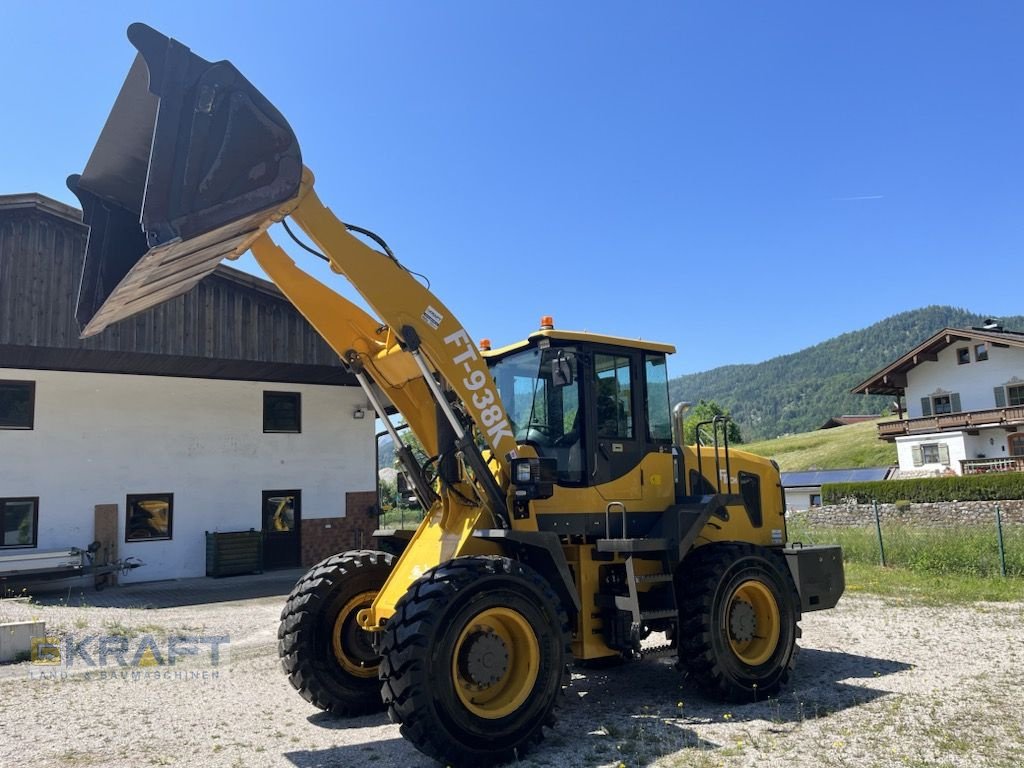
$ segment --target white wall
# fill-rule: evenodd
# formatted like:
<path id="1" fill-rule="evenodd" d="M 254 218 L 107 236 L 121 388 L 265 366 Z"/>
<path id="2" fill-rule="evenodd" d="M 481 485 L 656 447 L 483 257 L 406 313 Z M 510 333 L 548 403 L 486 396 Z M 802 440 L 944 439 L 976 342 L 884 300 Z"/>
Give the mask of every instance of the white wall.
<path id="1" fill-rule="evenodd" d="M 787 511 L 807 511 L 810 507 L 810 497 L 812 493 L 820 494 L 820 488 L 793 487 L 795 488 L 785 488 L 785 503 Z"/>
<path id="2" fill-rule="evenodd" d="M 900 471 L 933 472 L 937 474 L 943 474 L 948 468 L 960 475 L 961 460 L 968 457 L 965 441 L 965 432 L 944 432 L 922 435 L 918 435 L 896 438 L 896 444 Z M 939 463 L 926 463 L 921 466 L 915 466 L 913 460 L 912 447 L 918 444 L 946 444 L 949 450 L 949 466 Z"/>
<path id="3" fill-rule="evenodd" d="M 992 459 L 1008 457 L 1007 439 L 1008 435 L 1004 429 L 997 429 L 981 430 L 977 436 L 965 436 L 965 448 L 966 458 L 971 459 L 983 458 Z"/>
<path id="4" fill-rule="evenodd" d="M 981 429 L 978 435 L 970 435 L 965 432 L 945 432 L 924 434 L 897 438 L 896 443 L 900 469 L 906 471 L 928 471 L 941 472 L 947 468 L 942 464 L 926 464 L 916 468 L 913 463 L 912 446 L 921 444 L 944 443 L 949 447 L 950 467 L 956 474 L 961 474 L 961 460 L 982 458 L 991 459 L 1005 458 L 1009 456 L 1007 444 L 1007 433 L 1001 428 Z"/>
<path id="5" fill-rule="evenodd" d="M 144 581 L 205 574 L 205 531 L 261 529 L 262 490 L 301 489 L 303 519 L 344 516 L 346 492 L 376 489 L 373 411 L 360 421 L 352 418 L 354 407 L 366 405 L 359 388 L 65 372 L 0 369 L 0 379 L 36 381 L 34 430 L 0 430 L 0 497 L 39 496 L 38 550 L 87 545 L 93 538 L 93 511 L 96 504 L 117 504 L 120 511 L 120 555 L 135 555 L 147 564 L 126 576 L 123 581 Z M 173 493 L 173 540 L 124 543 L 126 495 L 137 493 Z M 302 432 L 298 434 L 263 434 L 263 391 L 301 391 Z"/>
<path id="6" fill-rule="evenodd" d="M 934 393 L 937 389 L 960 393 L 961 411 L 983 410 L 995 408 L 994 387 L 1003 385 L 1015 377 L 1024 380 L 1024 349 L 1012 347 L 999 348 L 988 345 L 988 361 L 974 362 L 974 342 L 967 344 L 955 344 L 939 352 L 937 361 L 925 361 L 908 371 L 906 393 L 907 409 L 910 419 L 923 417 L 920 398 Z M 957 362 L 957 349 L 967 345 L 971 351 L 971 362 L 959 366 Z"/>

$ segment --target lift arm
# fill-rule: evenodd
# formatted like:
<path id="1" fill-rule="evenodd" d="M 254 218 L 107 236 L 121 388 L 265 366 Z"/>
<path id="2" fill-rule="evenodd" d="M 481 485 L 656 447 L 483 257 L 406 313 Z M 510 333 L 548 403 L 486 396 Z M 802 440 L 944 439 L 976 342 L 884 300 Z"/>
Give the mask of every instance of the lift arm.
<path id="1" fill-rule="evenodd" d="M 252 253 L 265 272 L 341 357 L 345 359 L 363 384 L 367 374 L 403 414 L 427 451 L 437 451 L 436 409 L 427 381 L 413 362 L 412 354 L 395 341 L 392 332 L 355 305 L 297 267 L 288 254 L 264 232 L 252 244 Z M 472 535 L 484 516 L 490 526 L 498 519 L 493 513 L 486 517 L 487 507 L 467 502 L 464 494 L 443 486 L 438 496 L 432 488 L 425 487 L 420 469 L 408 452 L 404 458 L 417 486 L 417 492 L 428 511 L 370 608 L 360 614 L 359 621 L 367 628 L 379 628 L 381 620 L 392 616 L 395 605 L 414 580 L 427 569 L 459 555 L 473 542 Z M 329 251 L 329 243 L 317 239 L 318 245 Z M 494 478 L 487 472 L 486 476 L 493 484 Z"/>
<path id="2" fill-rule="evenodd" d="M 499 522 L 505 521 L 505 494 L 509 475 L 508 458 L 515 455 L 516 444 L 511 424 L 499 397 L 496 385 L 474 342 L 453 313 L 428 289 L 394 259 L 371 248 L 349 233 L 342 222 L 321 202 L 311 186 L 290 215 L 330 259 L 332 269 L 346 277 L 376 313 L 397 335 L 403 348 L 411 355 L 456 435 L 456 445 L 486 494 L 484 501 Z M 476 446 L 470 427 L 459 417 L 433 376 L 435 371 L 448 386 L 487 444 L 493 461 L 498 463 L 502 485 L 498 485 Z"/>

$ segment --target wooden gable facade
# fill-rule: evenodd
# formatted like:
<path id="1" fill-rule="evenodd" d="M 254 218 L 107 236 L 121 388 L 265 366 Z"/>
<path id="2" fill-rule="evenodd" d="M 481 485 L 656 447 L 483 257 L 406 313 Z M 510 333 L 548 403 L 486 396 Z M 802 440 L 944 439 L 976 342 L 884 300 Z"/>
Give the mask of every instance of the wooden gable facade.
<path id="1" fill-rule="evenodd" d="M 122 322 L 89 339 L 80 339 L 74 313 L 87 235 L 78 210 L 38 194 L 0 195 L 0 367 L 340 385 L 356 385 L 354 378 L 344 370 L 336 354 L 270 282 L 223 265 L 188 293 Z"/>

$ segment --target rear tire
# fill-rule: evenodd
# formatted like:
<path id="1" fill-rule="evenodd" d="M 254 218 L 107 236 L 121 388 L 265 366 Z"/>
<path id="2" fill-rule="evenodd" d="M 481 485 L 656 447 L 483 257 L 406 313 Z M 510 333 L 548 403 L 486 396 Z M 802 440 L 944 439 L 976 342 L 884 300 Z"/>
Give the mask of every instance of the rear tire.
<path id="1" fill-rule="evenodd" d="M 402 735 L 428 756 L 450 766 L 484 766 L 516 759 L 542 738 L 542 726 L 554 724 L 553 711 L 566 675 L 568 616 L 548 582 L 538 573 L 517 561 L 497 556 L 458 557 L 425 573 L 397 603 L 395 614 L 387 624 L 381 641 L 383 694 L 392 721 L 401 724 Z"/>
<path id="2" fill-rule="evenodd" d="M 788 680 L 794 664 L 800 614 L 798 593 L 787 565 L 781 555 L 765 548 L 748 544 L 711 544 L 700 548 L 687 557 L 680 570 L 677 587 L 681 600 L 680 660 L 700 687 L 711 696 L 735 702 L 751 702 L 776 694 Z"/>
<path id="3" fill-rule="evenodd" d="M 303 698 L 319 708 L 341 716 L 352 716 L 383 710 L 378 680 L 379 657 L 373 649 L 371 633 L 362 630 L 355 621 L 358 611 L 369 606 L 391 572 L 395 557 L 383 552 L 360 550 L 334 555 L 311 568 L 295 586 L 282 612 L 278 633 L 278 648 L 282 666 L 290 682 Z"/>

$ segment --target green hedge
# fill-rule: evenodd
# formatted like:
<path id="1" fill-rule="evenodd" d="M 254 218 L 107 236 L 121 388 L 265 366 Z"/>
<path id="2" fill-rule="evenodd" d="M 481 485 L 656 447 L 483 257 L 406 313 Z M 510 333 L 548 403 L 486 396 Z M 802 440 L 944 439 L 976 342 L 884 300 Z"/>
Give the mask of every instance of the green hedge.
<path id="1" fill-rule="evenodd" d="M 914 502 L 977 501 L 1024 499 L 1024 473 L 1012 472 L 1008 473 L 992 473 L 964 476 L 953 476 L 853 483 L 835 483 L 822 485 L 822 503 L 827 504 L 840 504 L 852 497 L 859 503 L 869 503 L 876 499 L 879 503 L 893 503 L 903 500 Z"/>

